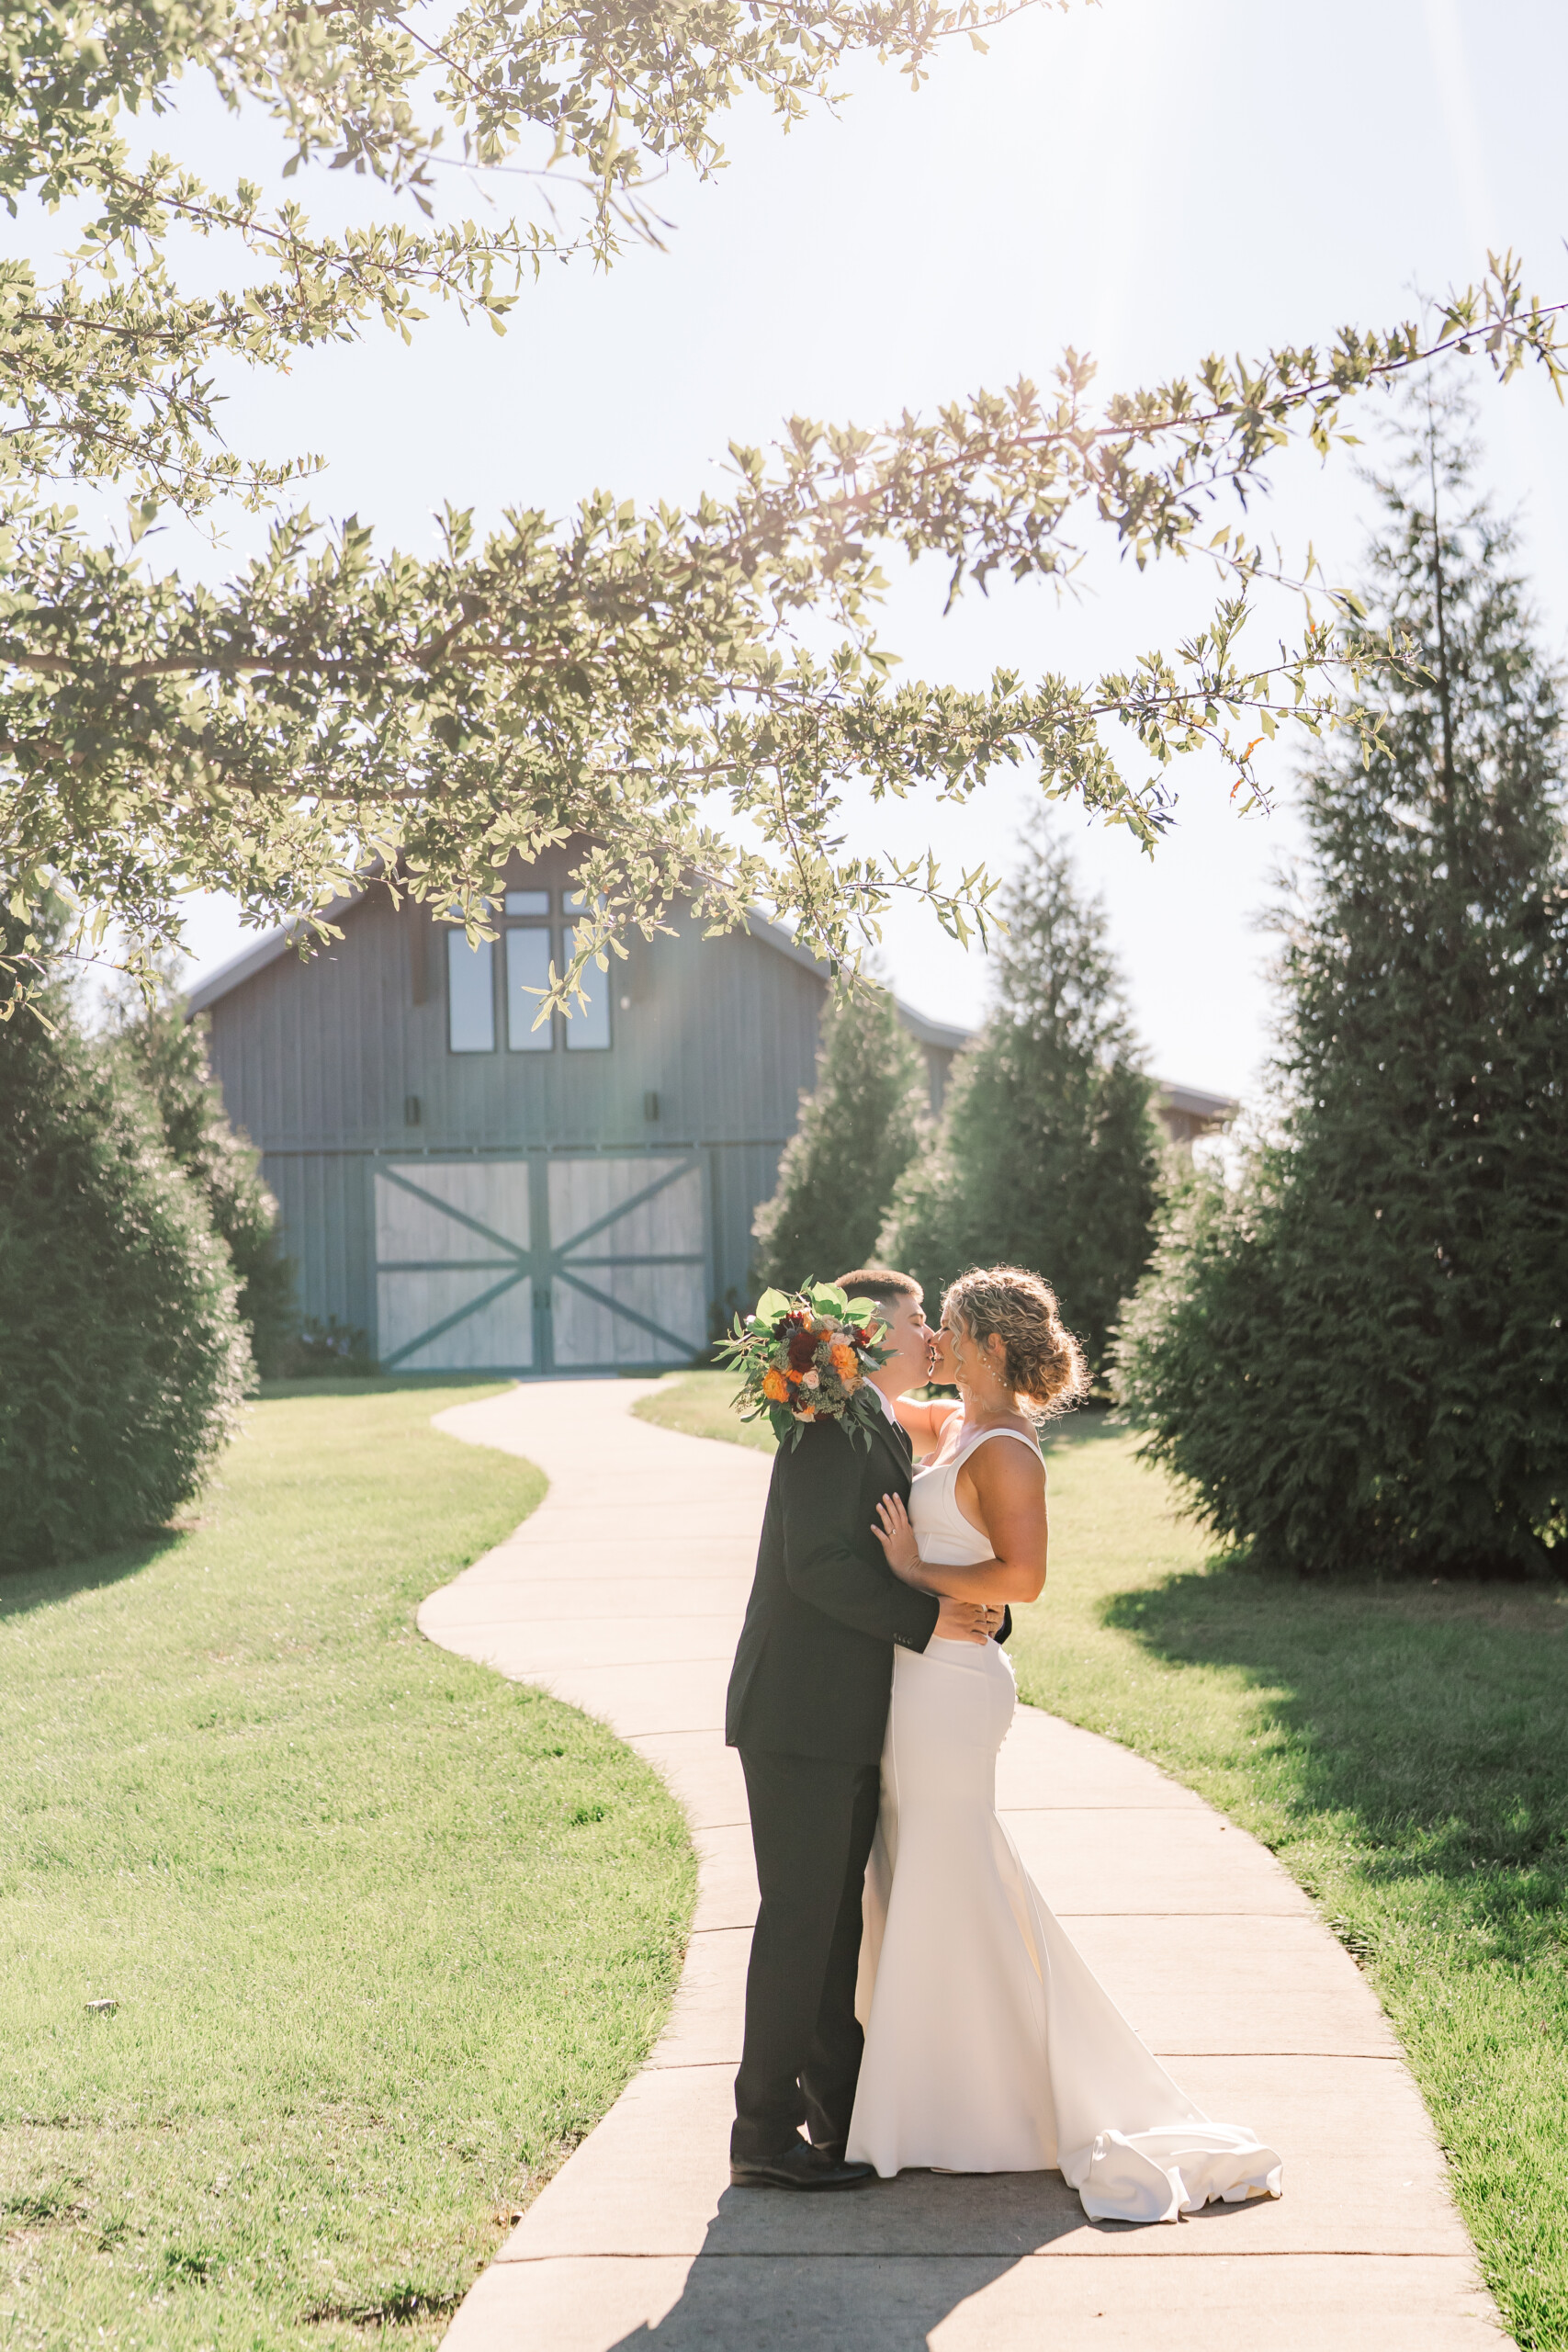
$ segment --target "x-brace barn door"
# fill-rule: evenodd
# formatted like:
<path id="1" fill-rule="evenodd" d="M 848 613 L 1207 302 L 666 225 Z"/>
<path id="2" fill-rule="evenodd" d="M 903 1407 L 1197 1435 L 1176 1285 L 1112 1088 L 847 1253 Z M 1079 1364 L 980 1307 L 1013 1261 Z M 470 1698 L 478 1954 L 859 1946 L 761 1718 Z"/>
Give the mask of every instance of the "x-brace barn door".
<path id="1" fill-rule="evenodd" d="M 377 1248 L 378 1352 L 382 1368 L 534 1370 L 536 1366 L 533 1228 L 528 1163 L 519 1160 L 415 1161 L 377 1167 L 374 1182 Z"/>
<path id="2" fill-rule="evenodd" d="M 550 1244 L 551 1341 L 554 1363 L 562 1369 L 685 1363 L 705 1345 L 707 1335 L 707 1261 L 703 1171 L 695 1156 L 552 1158 L 548 1163 L 547 1199 Z"/>
<path id="3" fill-rule="evenodd" d="M 535 1154 L 511 1159 L 417 1160 L 380 1165 L 375 1172 L 378 1356 L 384 1367 L 531 1371 L 607 1369 L 685 1363 L 705 1344 L 708 1286 L 707 1218 L 702 1164 L 695 1155 L 558 1157 Z"/>

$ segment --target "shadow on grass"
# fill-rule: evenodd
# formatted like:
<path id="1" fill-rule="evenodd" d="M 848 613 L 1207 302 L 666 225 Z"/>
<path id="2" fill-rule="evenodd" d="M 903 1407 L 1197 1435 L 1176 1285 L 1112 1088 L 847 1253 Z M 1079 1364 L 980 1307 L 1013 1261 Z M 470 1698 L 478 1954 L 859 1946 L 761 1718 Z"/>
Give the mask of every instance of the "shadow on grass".
<path id="1" fill-rule="evenodd" d="M 142 1572 L 188 1532 L 190 1525 L 174 1522 L 102 1554 L 63 1565 L 0 1570 L 0 1623 L 84 1592 L 106 1588 Z M 265 1402 L 294 1398 L 362 1397 L 436 1389 L 503 1388 L 506 1378 L 459 1372 L 341 1377 L 323 1376 L 261 1384 L 260 1399 Z M 189 1508 L 198 1513 L 202 1507 L 199 1497 Z"/>
<path id="2" fill-rule="evenodd" d="M 0 1623 L 39 1608 L 67 1600 L 80 1593 L 105 1589 L 143 1572 L 181 1539 L 182 1531 L 173 1527 L 155 1531 L 140 1541 L 102 1555 L 67 1564 L 0 1572 Z"/>
<path id="3" fill-rule="evenodd" d="M 1154 1659 L 1240 1670 L 1254 1692 L 1245 1733 L 1250 1753 L 1235 1759 L 1256 1793 L 1284 1814 L 1286 1839 L 1325 1836 L 1354 1849 L 1359 1874 L 1397 1908 L 1428 1906 L 1440 1889 L 1451 1925 L 1470 1928 L 1495 1957 L 1527 1966 L 1562 1945 L 1568 1885 L 1568 1597 L 1494 1584 L 1359 1585 L 1297 1581 L 1240 1565 L 1215 1564 L 1153 1589 L 1116 1595 L 1104 1606 L 1104 1623 L 1134 1637 Z M 1223 1734 L 1207 1762 L 1225 1767 Z"/>

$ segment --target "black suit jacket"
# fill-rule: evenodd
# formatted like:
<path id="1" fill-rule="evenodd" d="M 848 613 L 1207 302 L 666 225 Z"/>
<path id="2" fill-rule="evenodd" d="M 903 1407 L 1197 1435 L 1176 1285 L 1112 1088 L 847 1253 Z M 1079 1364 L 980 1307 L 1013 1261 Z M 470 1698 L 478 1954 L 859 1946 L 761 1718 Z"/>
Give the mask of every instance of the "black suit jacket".
<path id="1" fill-rule="evenodd" d="M 728 1687 L 725 1738 L 733 1746 L 870 1765 L 880 1758 L 886 1721 L 895 1644 L 923 1652 L 938 1620 L 938 1600 L 903 1585 L 889 1570 L 872 1530 L 876 1505 L 886 1492 L 908 1501 L 911 1465 L 907 1438 L 886 1422 L 874 1432 L 869 1450 L 833 1421 L 805 1428 L 798 1446 L 784 1443 L 775 1458 L 751 1593 Z"/>

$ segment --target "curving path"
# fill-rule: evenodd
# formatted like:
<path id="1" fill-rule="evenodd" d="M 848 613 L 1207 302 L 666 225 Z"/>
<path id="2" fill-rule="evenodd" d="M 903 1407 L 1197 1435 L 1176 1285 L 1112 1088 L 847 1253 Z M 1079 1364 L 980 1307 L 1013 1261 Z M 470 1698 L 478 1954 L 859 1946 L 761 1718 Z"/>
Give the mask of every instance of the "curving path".
<path id="1" fill-rule="evenodd" d="M 1286 2158 L 1283 2200 L 1210 2211 L 1174 2228 L 1091 2224 L 1057 2174 L 953 2178 L 918 2173 L 844 2195 L 807 2199 L 728 2187 L 728 2135 L 755 1890 L 741 1772 L 722 1741 L 723 1692 L 748 1589 L 771 1463 L 761 1453 L 659 1430 L 628 1412 L 652 1382 L 544 1382 L 435 1416 L 450 1435 L 525 1455 L 547 1473 L 549 1494 L 517 1533 L 424 1603 L 418 1623 L 432 1640 L 597 1714 L 660 1770 L 685 1807 L 701 1860 L 700 1894 L 684 1973 L 667 2032 L 615 2106 L 536 2200 L 461 2305 L 445 2343 L 454 2352 L 1496 2352 L 1506 2342 L 1455 2208 L 1424 2108 L 1375 1997 L 1292 1881 L 1262 1847 L 1129 1750 L 1022 1707 L 999 1760 L 999 1800 L 1030 1871 L 1126 2013 L 1202 2106 L 1251 2122 Z"/>

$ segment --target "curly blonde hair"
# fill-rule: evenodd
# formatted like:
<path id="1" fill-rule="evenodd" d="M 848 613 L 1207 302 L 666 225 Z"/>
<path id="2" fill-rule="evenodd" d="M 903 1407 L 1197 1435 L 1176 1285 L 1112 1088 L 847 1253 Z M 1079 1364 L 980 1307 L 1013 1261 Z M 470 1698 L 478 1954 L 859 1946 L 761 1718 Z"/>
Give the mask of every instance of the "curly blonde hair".
<path id="1" fill-rule="evenodd" d="M 1090 1377 L 1078 1342 L 1062 1321 L 1055 1291 L 1039 1274 L 1021 1268 L 1005 1265 L 967 1271 L 948 1287 L 942 1298 L 942 1317 L 955 1317 L 973 1339 L 983 1345 L 995 1333 L 1004 1343 L 1004 1379 L 1016 1396 L 1026 1400 L 1034 1419 L 1044 1419 L 1066 1411 L 1087 1393 Z"/>

